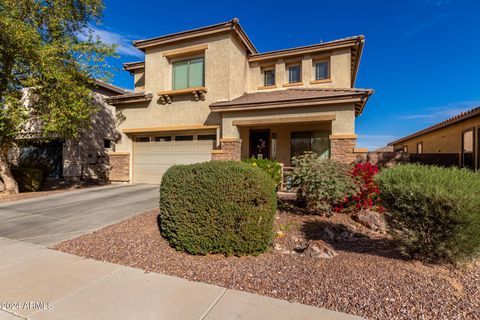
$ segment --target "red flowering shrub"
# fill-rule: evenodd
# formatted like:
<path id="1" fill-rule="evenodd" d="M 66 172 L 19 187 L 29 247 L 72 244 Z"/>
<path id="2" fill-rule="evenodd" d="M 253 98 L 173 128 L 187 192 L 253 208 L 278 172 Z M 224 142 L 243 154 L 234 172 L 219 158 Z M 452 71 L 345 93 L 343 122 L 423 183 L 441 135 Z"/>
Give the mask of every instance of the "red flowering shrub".
<path id="1" fill-rule="evenodd" d="M 378 166 L 372 164 L 368 162 L 363 163 L 359 163 L 354 166 L 350 172 L 350 174 L 356 186 L 357 191 L 354 195 L 344 198 L 343 202 L 335 208 L 335 212 L 347 212 L 356 211 L 364 209 L 374 210 L 382 212 L 383 208 L 380 203 L 380 191 L 378 186 L 374 180 L 374 176 L 379 172 Z"/>

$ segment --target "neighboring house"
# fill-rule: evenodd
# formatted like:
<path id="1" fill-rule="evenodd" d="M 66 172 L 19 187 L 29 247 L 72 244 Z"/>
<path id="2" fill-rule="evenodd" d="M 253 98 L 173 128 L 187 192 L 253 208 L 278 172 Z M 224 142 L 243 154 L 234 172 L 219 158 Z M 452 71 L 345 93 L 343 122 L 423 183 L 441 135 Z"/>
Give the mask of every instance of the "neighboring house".
<path id="1" fill-rule="evenodd" d="M 127 94 L 129 91 L 120 88 L 96 79 L 96 86 L 93 90 L 95 103 L 98 107 L 98 112 L 93 115 L 91 128 L 82 130 L 78 139 L 74 140 L 55 139 L 43 143 L 41 128 L 33 122 L 28 130 L 22 134 L 19 140 L 19 147 L 11 155 L 11 161 L 16 165 L 43 168 L 47 173 L 49 178 L 81 179 L 98 179 L 107 180 L 109 165 L 108 152 L 114 151 L 114 142 L 119 136 L 116 129 L 115 109 L 104 101 L 106 97 L 122 94 Z"/>
<path id="2" fill-rule="evenodd" d="M 116 146 L 116 153 L 111 154 L 112 175 L 118 180 L 148 183 L 159 183 L 162 175 L 171 165 L 207 161 L 213 159 L 244 159 L 252 156 L 274 159 L 290 167 L 291 157 L 307 151 L 314 151 L 325 157 L 347 162 L 352 162 L 363 149 L 356 149 L 355 118 L 361 114 L 372 90 L 354 88 L 364 42 L 363 35 L 302 47 L 259 53 L 243 30 L 236 18 L 227 22 L 197 29 L 134 42 L 135 47 L 145 52 L 145 61 L 124 64 L 124 69 L 134 75 L 134 92 L 109 98 L 107 102 L 115 106 L 122 119 L 118 129 L 122 135 Z"/>
<path id="3" fill-rule="evenodd" d="M 401 151 L 412 154 L 436 154 L 440 157 L 450 154 L 457 160 L 456 164 L 472 169 L 480 169 L 480 106 L 469 111 L 462 113 L 444 121 L 388 144 L 393 147 L 395 151 Z"/>

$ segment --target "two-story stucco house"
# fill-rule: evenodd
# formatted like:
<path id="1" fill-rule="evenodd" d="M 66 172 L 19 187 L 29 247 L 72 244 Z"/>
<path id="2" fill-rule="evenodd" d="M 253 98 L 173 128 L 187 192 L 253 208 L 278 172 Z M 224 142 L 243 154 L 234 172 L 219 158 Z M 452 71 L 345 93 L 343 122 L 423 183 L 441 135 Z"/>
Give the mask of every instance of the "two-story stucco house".
<path id="1" fill-rule="evenodd" d="M 110 158 L 111 179 L 147 183 L 158 183 L 166 169 L 171 165 L 207 161 L 213 159 L 244 159 L 252 156 L 275 159 L 286 166 L 290 165 L 291 157 L 307 151 L 313 151 L 330 158 L 346 162 L 354 161 L 357 152 L 366 152 L 356 149 L 355 120 L 362 112 L 372 90 L 354 88 L 364 42 L 363 35 L 301 47 L 263 53 L 259 53 L 240 25 L 237 18 L 228 22 L 145 40 L 134 41 L 134 46 L 145 52 L 145 61 L 125 64 L 123 68 L 134 75 L 134 93 L 110 97 L 107 102 L 115 106 L 122 119 L 118 129 L 122 136 Z"/>

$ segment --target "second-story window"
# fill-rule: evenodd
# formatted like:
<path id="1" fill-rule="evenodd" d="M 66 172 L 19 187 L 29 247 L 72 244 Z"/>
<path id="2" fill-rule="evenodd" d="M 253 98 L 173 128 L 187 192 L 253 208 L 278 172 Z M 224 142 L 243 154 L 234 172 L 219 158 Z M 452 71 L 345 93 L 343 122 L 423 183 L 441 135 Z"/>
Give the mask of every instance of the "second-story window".
<path id="1" fill-rule="evenodd" d="M 275 84 L 275 70 L 272 68 L 268 69 L 265 69 L 264 72 L 264 86 L 274 86 Z"/>
<path id="2" fill-rule="evenodd" d="M 204 86 L 204 57 L 187 60 L 179 61 L 173 63 L 173 90 L 177 90 L 189 88 L 200 87 Z"/>
<path id="3" fill-rule="evenodd" d="M 329 79 L 330 77 L 330 70 L 329 61 L 317 61 L 319 62 L 315 62 L 314 67 L 315 65 L 315 80 L 322 80 Z"/>
<path id="4" fill-rule="evenodd" d="M 292 65 L 288 66 L 288 82 L 291 83 L 296 83 L 301 82 L 301 65 L 297 64 L 296 65 Z"/>

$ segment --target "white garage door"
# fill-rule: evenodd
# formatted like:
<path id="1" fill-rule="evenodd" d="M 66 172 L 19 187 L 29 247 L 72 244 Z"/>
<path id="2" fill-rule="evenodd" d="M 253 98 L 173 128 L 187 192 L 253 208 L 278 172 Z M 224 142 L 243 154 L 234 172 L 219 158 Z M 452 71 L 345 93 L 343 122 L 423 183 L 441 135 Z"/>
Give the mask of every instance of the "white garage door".
<path id="1" fill-rule="evenodd" d="M 162 176 L 170 166 L 177 164 L 189 164 L 203 162 L 211 160 L 211 154 L 215 141 L 215 134 L 181 134 L 183 135 L 159 136 L 143 136 L 135 137 L 134 141 L 133 158 L 133 181 L 136 183 L 144 183 L 159 184 Z"/>

